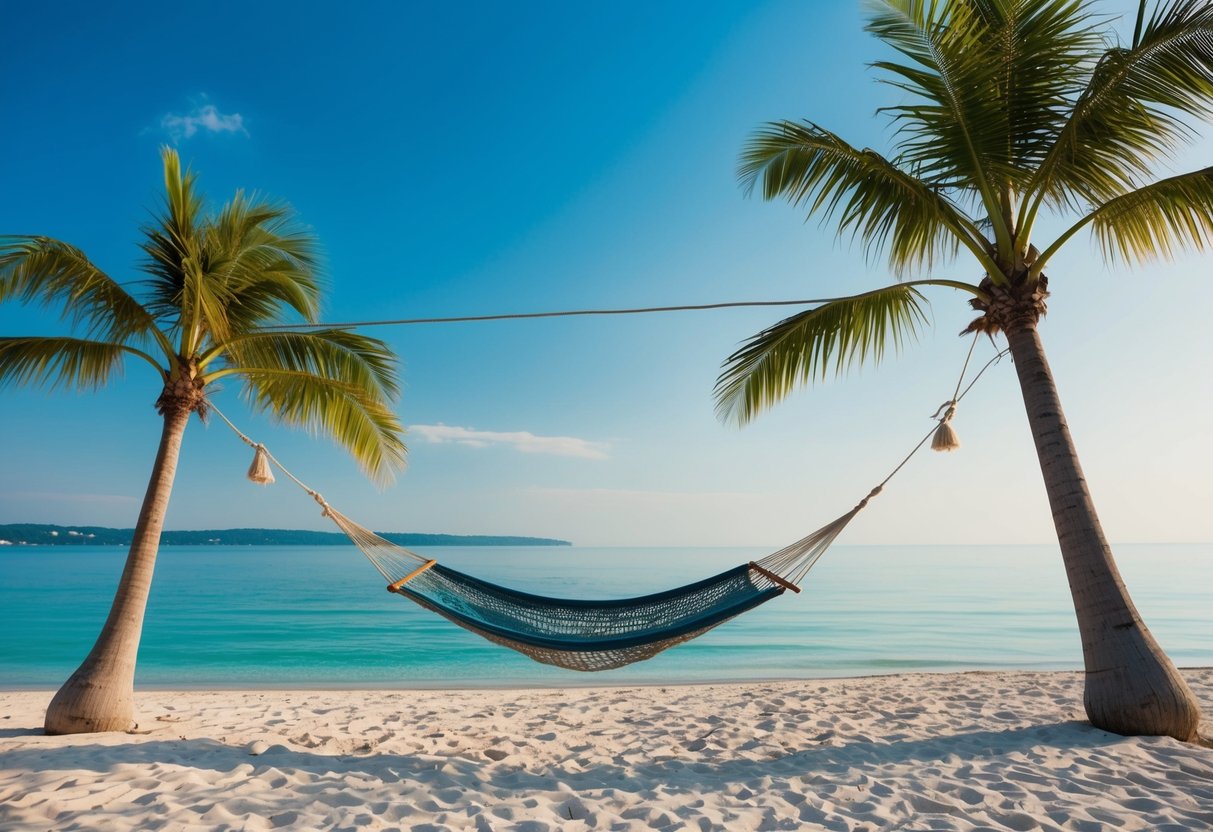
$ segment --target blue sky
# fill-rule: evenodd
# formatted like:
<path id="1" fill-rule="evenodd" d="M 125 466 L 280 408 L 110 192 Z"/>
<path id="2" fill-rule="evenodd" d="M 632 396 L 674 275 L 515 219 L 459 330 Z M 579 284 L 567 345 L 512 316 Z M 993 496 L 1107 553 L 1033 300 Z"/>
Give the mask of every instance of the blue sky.
<path id="1" fill-rule="evenodd" d="M 137 231 L 160 198 L 159 145 L 175 144 L 216 204 L 240 187 L 287 200 L 323 242 L 330 285 L 325 319 L 334 321 L 839 295 L 879 285 L 886 270 L 785 204 L 744 198 L 733 173 L 742 143 L 764 120 L 810 117 L 860 145 L 887 148 L 892 130 L 874 110 L 893 99 L 865 65 L 880 52 L 863 30 L 859 3 L 345 4 L 341 8 L 273 3 L 23 5 L 6 8 L 0 84 L 6 124 L 0 135 L 0 233 L 40 233 L 71 241 L 119 280 L 135 276 Z M 333 445 L 249 415 L 231 390 L 216 393 L 220 407 L 344 512 L 379 530 L 550 535 L 589 545 L 761 545 L 785 543 L 847 511 L 930 427 L 929 415 L 950 395 L 968 344 L 955 336 L 971 317 L 962 297 L 947 291 L 932 296 L 934 327 L 895 361 L 801 392 L 742 431 L 715 420 L 710 393 L 721 361 L 743 339 L 781 317 L 771 309 L 377 329 L 402 357 L 405 390 L 399 413 L 410 428 L 410 467 L 393 486 L 377 491 Z M 1042 331 L 1092 489 L 1111 538 L 1120 542 L 1213 540 L 1207 478 L 1212 461 L 1208 255 L 1134 269 L 1105 265 L 1089 240 L 1077 238 L 1050 271 L 1054 293 Z M 124 378 L 98 395 L 0 390 L 0 521 L 133 526 L 158 437 L 155 379 L 133 364 Z M 1053 530 L 1011 366 L 1004 361 L 962 404 L 956 422 L 963 450 L 917 458 L 848 531 L 846 543 L 1047 542 Z M 219 422 L 188 430 L 167 527 L 325 527 L 308 499 L 287 483 L 261 489 L 243 480 L 247 451 Z M 62 329 L 53 313 L 0 306 L 0 334 L 51 334 Z M 1174 168 L 1208 165 L 1213 148 L 1206 136 Z M 941 275 L 974 280 L 973 267 L 960 262 Z M 1101 9 L 1122 14 L 1132 3 L 1105 3 Z"/>

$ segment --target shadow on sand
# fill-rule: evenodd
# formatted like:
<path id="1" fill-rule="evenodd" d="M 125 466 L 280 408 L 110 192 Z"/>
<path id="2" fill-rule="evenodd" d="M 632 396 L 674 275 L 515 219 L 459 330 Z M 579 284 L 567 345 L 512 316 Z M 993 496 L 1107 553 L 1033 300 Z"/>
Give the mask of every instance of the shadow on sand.
<path id="1" fill-rule="evenodd" d="M 286 774 L 294 771 L 320 777 L 358 775 L 394 782 L 412 778 L 432 780 L 436 769 L 455 779 L 474 775 L 476 782 L 492 787 L 501 774 L 501 787 L 515 791 L 521 788 L 551 789 L 554 779 L 576 789 L 595 789 L 609 783 L 615 788 L 630 791 L 648 791 L 657 783 L 675 783 L 690 789 L 715 789 L 725 784 L 774 775 L 830 778 L 830 774 L 860 767 L 963 760 L 974 763 L 1034 749 L 1091 749 L 1113 745 L 1124 738 L 1098 730 L 1080 721 L 999 731 L 976 731 L 929 738 L 888 742 L 862 739 L 790 751 L 762 760 L 730 758 L 725 750 L 684 751 L 680 757 L 662 757 L 632 764 L 600 763 L 584 768 L 571 762 L 576 753 L 552 766 L 529 763 L 521 753 L 496 762 L 472 748 L 450 755 L 402 755 L 389 753 L 327 754 L 275 745 L 254 756 L 245 745 L 231 745 L 209 738 L 173 740 L 132 736 L 127 743 L 97 743 L 85 735 L 58 747 L 31 747 L 2 752 L 3 764 L 9 769 L 110 771 L 117 766 L 173 765 L 228 774 L 244 768 L 251 775 L 270 766 Z M 41 728 L 17 728 L 0 730 L 0 737 L 34 737 L 42 734 Z"/>

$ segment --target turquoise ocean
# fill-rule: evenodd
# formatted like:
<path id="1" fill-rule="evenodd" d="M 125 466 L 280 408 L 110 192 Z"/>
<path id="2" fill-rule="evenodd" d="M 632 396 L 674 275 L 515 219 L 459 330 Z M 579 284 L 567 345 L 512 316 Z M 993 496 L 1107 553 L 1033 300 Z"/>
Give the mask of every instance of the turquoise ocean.
<path id="1" fill-rule="evenodd" d="M 448 687 L 667 683 L 847 676 L 912 671 L 1081 668 L 1080 646 L 1064 574 L 1056 546 L 836 546 L 825 555 L 797 595 L 789 593 L 647 663 L 590 675 L 547 667 L 476 637 L 386 591 L 379 575 L 354 547 L 164 547 L 161 551 L 141 645 L 137 684 L 146 687 Z M 3 547 L 0 551 L 0 688 L 57 687 L 84 657 L 104 620 L 125 556 L 124 548 L 82 547 Z M 679 586 L 767 553 L 761 549 L 707 549 L 444 547 L 416 551 L 485 579 L 532 592 L 565 597 L 624 597 Z M 1179 666 L 1213 666 L 1213 544 L 1118 545 L 1117 558 L 1135 601 L 1158 640 Z"/>

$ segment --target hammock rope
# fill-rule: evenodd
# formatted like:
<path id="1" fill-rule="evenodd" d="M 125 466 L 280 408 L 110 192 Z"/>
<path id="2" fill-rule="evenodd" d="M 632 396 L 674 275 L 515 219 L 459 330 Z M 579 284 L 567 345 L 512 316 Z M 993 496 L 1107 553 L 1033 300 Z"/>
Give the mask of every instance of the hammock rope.
<path id="1" fill-rule="evenodd" d="M 845 298 L 820 298 L 810 299 L 723 302 L 644 307 L 587 309 L 513 313 L 396 319 L 283 324 L 261 327 L 262 331 L 325 329 L 349 329 L 382 326 L 402 326 L 434 324 L 490 322 L 497 321 L 594 316 L 610 316 L 693 311 L 705 311 L 738 308 L 820 305 L 837 301 Z"/>
<path id="2" fill-rule="evenodd" d="M 852 520 L 927 443 L 947 428 L 957 405 L 989 368 L 1008 354 L 1008 349 L 996 353 L 961 390 L 976 341 L 975 337 L 951 400 L 944 403 L 932 418 L 938 422 L 879 484 L 843 516 L 772 554 L 683 587 L 634 598 L 594 600 L 552 598 L 518 591 L 464 574 L 389 541 L 333 508 L 321 495 L 286 468 L 266 447 L 247 436 L 213 404 L 208 405 L 256 455 L 249 476 L 259 483 L 273 482 L 273 477 L 260 470 L 267 461 L 304 490 L 386 579 L 388 589 L 491 641 L 523 653 L 540 662 L 581 671 L 606 670 L 645 659 L 694 637 L 789 590 L 797 592 L 810 570 Z"/>

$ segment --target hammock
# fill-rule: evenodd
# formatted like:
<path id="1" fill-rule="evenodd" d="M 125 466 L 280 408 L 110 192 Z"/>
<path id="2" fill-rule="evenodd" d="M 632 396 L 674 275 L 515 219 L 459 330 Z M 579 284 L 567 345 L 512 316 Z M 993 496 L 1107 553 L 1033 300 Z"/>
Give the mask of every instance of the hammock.
<path id="1" fill-rule="evenodd" d="M 692 639 L 737 616 L 789 591 L 800 592 L 799 583 L 845 527 L 929 439 L 936 450 L 951 450 L 959 446 L 950 423 L 958 403 L 986 369 L 1006 354 L 1003 350 L 979 371 L 962 394 L 959 382 L 955 394 L 934 415 L 938 423 L 879 485 L 845 515 L 781 550 L 686 586 L 633 598 L 605 600 L 579 600 L 548 597 L 511 589 L 459 572 L 388 541 L 337 511 L 318 493 L 299 480 L 262 446 L 243 434 L 212 402 L 209 409 L 219 415 L 256 454 L 247 476 L 262 485 L 274 481 L 270 461 L 308 493 L 388 581 L 387 589 L 494 643 L 518 651 L 539 662 L 577 671 L 598 671 L 616 668 L 649 658 L 666 649 Z"/>
<path id="2" fill-rule="evenodd" d="M 524 654 L 539 662 L 577 671 L 599 671 L 625 666 L 651 657 L 668 648 L 687 641 L 790 590 L 800 592 L 798 584 L 855 515 L 883 489 L 884 481 L 844 516 L 777 552 L 683 587 L 633 598 L 596 600 L 564 599 L 531 594 L 492 583 L 437 563 L 388 540 L 343 515 L 288 470 L 262 446 L 247 437 L 212 404 L 211 408 L 256 452 L 248 479 L 264 484 L 274 482 L 270 461 L 321 505 L 323 515 L 334 521 L 388 582 L 387 589 L 492 642 Z M 915 447 L 915 452 L 939 429 L 935 428 Z"/>
<path id="3" fill-rule="evenodd" d="M 747 563 L 689 585 L 649 595 L 623 599 L 589 600 L 554 598 L 514 590 L 459 572 L 397 545 L 354 522 L 313 494 L 324 507 L 324 513 L 344 532 L 389 582 L 386 588 L 489 640 L 524 654 L 539 662 L 579 671 L 607 670 L 647 659 L 668 648 L 691 639 L 790 590 L 799 593 L 798 582 L 868 499 L 827 527 L 759 561 Z"/>

